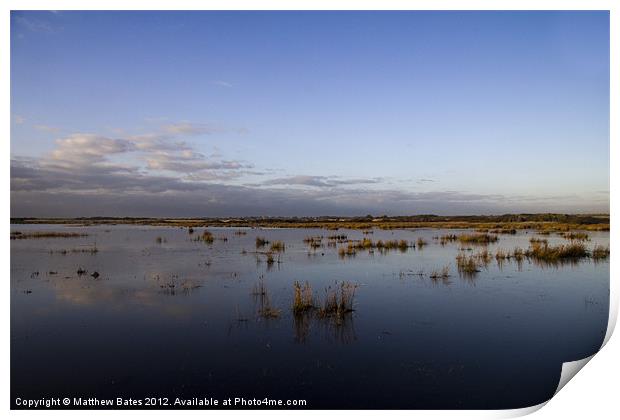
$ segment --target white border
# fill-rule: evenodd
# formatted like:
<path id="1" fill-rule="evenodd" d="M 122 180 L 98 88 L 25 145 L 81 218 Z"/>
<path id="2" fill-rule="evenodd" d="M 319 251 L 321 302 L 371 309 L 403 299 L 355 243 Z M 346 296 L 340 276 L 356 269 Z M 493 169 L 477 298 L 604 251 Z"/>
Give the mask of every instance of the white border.
<path id="1" fill-rule="evenodd" d="M 294 2 L 279 0 L 250 0 L 210 1 L 203 5 L 196 1 L 186 0 L 167 1 L 163 0 L 91 0 L 87 2 L 74 0 L 5 0 L 1 3 L 2 13 L 0 19 L 0 61 L 4 99 L 0 105 L 2 112 L 1 121 L 4 137 L 0 147 L 3 155 L 2 164 L 5 197 L 9 197 L 10 185 L 10 50 L 10 10 L 231 10 L 339 10 L 352 8 L 367 10 L 610 10 L 611 54 L 610 139 L 618 140 L 618 120 L 618 93 L 620 70 L 618 58 L 620 23 L 618 2 L 607 1 L 545 0 L 498 1 L 488 0 L 467 1 L 463 0 L 405 1 L 390 0 L 376 1 L 360 0 L 353 2 L 337 0 L 298 0 Z M 106 418 L 111 415 L 124 417 L 157 418 L 180 415 L 202 419 L 206 417 L 231 418 L 246 416 L 261 419 L 285 418 L 291 415 L 306 420 L 318 416 L 350 416 L 362 419 L 388 415 L 394 418 L 409 418 L 413 415 L 437 418 L 498 418 L 520 416 L 537 410 L 544 405 L 549 406 L 534 415 L 539 418 L 582 418 L 587 415 L 596 418 L 611 418 L 618 414 L 616 378 L 620 370 L 618 357 L 620 346 L 617 338 L 607 344 L 617 320 L 618 302 L 618 272 L 615 255 L 612 251 L 611 267 L 610 320 L 606 337 L 604 351 L 594 357 L 588 368 L 547 404 L 519 410 L 489 411 L 358 411 L 318 412 L 314 410 L 289 412 L 283 411 L 193 411 L 189 412 L 143 411 L 94 411 L 87 414 L 91 418 Z M 5 286 L 3 297 L 3 332 L 0 352 L 5 369 L 1 384 L 2 396 L 0 403 L 4 411 L 9 411 L 10 360 L 9 356 L 10 340 L 10 295 L 9 291 L 10 263 L 9 225 L 5 222 L 0 234 L 3 238 L 1 255 Z M 51 418 L 82 418 L 86 413 L 78 411 L 11 411 L 10 416 L 25 418 L 44 416 Z M 612 191 L 620 169 L 610 164 L 610 191 Z M 0 219 L 9 222 L 10 206 L 7 199 L 1 209 Z M 616 221 L 617 196 L 611 193 L 611 220 Z M 617 145 L 610 140 L 611 163 L 617 155 Z M 612 222 L 611 245 L 617 243 L 618 232 Z"/>

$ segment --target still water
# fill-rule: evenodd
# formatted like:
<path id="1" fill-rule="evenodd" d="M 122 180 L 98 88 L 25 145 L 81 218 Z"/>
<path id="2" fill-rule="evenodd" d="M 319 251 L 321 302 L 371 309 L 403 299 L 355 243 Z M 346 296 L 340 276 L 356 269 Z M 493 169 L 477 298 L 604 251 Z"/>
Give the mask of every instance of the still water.
<path id="1" fill-rule="evenodd" d="M 169 227 L 12 225 L 12 231 L 87 232 L 85 237 L 11 240 L 11 398 L 72 397 L 127 398 L 164 397 L 306 399 L 306 408 L 414 408 L 437 409 L 466 408 L 518 408 L 541 403 L 552 396 L 559 381 L 562 362 L 588 357 L 599 349 L 606 331 L 609 305 L 609 262 L 584 260 L 576 264 L 543 266 L 524 260 L 522 264 L 507 262 L 499 267 L 494 259 L 472 278 L 459 276 L 455 259 L 462 245 L 455 241 L 442 246 L 435 237 L 464 231 L 426 229 L 378 231 L 364 235 L 361 231 L 306 229 L 247 229 L 209 228 L 216 240 L 211 244 L 191 239 L 204 231 Z M 323 301 L 325 288 L 343 280 L 355 284 L 354 311 L 339 321 L 329 318 L 293 316 L 293 281 L 310 283 L 317 301 Z M 355 256 L 340 258 L 336 248 L 327 246 L 327 237 L 336 234 L 358 239 L 417 241 L 421 237 L 429 243 L 422 248 L 377 252 L 359 251 Z M 284 241 L 287 249 L 268 266 L 265 254 L 256 252 L 255 237 Z M 516 235 L 504 235 L 487 250 L 526 248 L 535 232 L 520 232 Z M 262 281 L 271 307 L 280 311 L 279 317 L 260 317 L 264 298 L 252 293 Z M 591 233 L 586 246 L 609 245 L 609 232 Z M 323 236 L 322 247 L 313 250 L 302 240 L 308 236 Z M 440 280 L 428 278 L 431 272 L 448 265 L 450 277 Z M 548 239 L 551 245 L 568 242 L 553 233 Z M 74 252 L 96 247 L 98 253 Z"/>

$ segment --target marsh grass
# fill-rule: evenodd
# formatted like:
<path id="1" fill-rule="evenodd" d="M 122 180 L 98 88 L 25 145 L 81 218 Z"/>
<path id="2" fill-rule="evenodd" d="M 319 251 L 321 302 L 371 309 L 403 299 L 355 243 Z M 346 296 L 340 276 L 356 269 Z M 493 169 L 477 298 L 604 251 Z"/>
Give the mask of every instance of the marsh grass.
<path id="1" fill-rule="evenodd" d="M 487 233 L 472 233 L 470 234 L 463 234 L 458 236 L 458 240 L 462 243 L 475 244 L 483 244 L 481 245 L 497 242 L 499 238 L 497 235 L 491 235 Z"/>
<path id="2" fill-rule="evenodd" d="M 25 232 L 14 231 L 16 232 L 11 232 L 10 237 L 11 240 L 20 239 L 34 239 L 57 238 L 70 238 L 85 237 L 89 235 L 87 233 L 69 232 Z"/>
<path id="3" fill-rule="evenodd" d="M 256 237 L 255 242 L 256 248 L 261 248 L 270 243 L 270 242 L 263 237 Z"/>
<path id="4" fill-rule="evenodd" d="M 587 233 L 579 232 L 567 232 L 562 234 L 562 237 L 565 239 L 581 241 L 590 241 L 589 236 Z"/>
<path id="5" fill-rule="evenodd" d="M 376 244 L 376 248 L 380 250 L 388 250 L 397 249 L 403 252 L 407 251 L 411 247 L 415 247 L 415 245 L 411 245 L 405 240 L 388 240 L 384 242 L 379 240 Z M 418 241 L 421 239 L 419 237 Z"/>
<path id="6" fill-rule="evenodd" d="M 319 317 L 323 318 L 332 317 L 338 321 L 345 317 L 348 314 L 354 311 L 353 307 L 355 292 L 358 286 L 348 282 L 344 281 L 339 284 L 337 283 L 333 286 L 328 286 L 325 290 L 325 298 L 321 306 L 318 311 Z"/>
<path id="7" fill-rule="evenodd" d="M 467 276 L 472 276 L 480 272 L 479 260 L 476 256 L 472 255 L 467 255 L 461 252 L 456 256 L 457 270 L 460 275 Z"/>
<path id="8" fill-rule="evenodd" d="M 68 249 L 54 250 L 50 250 L 50 254 L 59 254 L 64 255 L 72 253 L 78 253 L 95 254 L 99 252 L 99 250 L 96 245 L 91 246 L 93 247 L 77 248 Z"/>
<path id="9" fill-rule="evenodd" d="M 298 316 L 313 310 L 315 309 L 315 305 L 313 293 L 310 283 L 306 282 L 302 285 L 296 280 L 293 285 L 294 290 L 293 305 L 293 311 L 294 315 Z"/>
<path id="10" fill-rule="evenodd" d="M 195 236 L 193 240 L 197 242 L 201 242 L 200 241 L 204 242 L 208 244 L 212 244 L 213 243 L 215 239 L 212 233 L 207 230 L 205 230 L 201 235 Z"/>
<path id="11" fill-rule="evenodd" d="M 419 237 L 416 242 L 416 245 L 418 249 L 421 249 L 429 243 L 421 237 Z M 405 248 L 407 247 L 406 245 Z"/>
<path id="12" fill-rule="evenodd" d="M 473 255 L 474 258 L 478 260 L 480 264 L 486 267 L 491 262 L 492 258 L 492 256 L 490 252 L 486 248 L 481 251 Z"/>
<path id="13" fill-rule="evenodd" d="M 529 239 L 529 241 L 531 244 L 548 245 L 548 239 L 544 238 L 539 238 L 533 237 Z"/>
<path id="14" fill-rule="evenodd" d="M 271 245 L 270 250 L 273 252 L 284 252 L 285 250 L 285 243 L 282 241 L 281 241 L 277 240 L 279 241 L 274 241 Z"/>
<path id="15" fill-rule="evenodd" d="M 598 245 L 593 248 L 591 255 L 592 259 L 596 261 L 602 260 L 608 258 L 610 254 L 610 250 L 609 246 L 605 247 L 601 245 Z"/>
<path id="16" fill-rule="evenodd" d="M 440 244 L 441 246 L 445 246 L 448 243 L 453 242 L 458 240 L 458 239 L 457 235 L 451 234 L 447 235 L 444 235 L 440 237 L 439 238 Z"/>
<path id="17" fill-rule="evenodd" d="M 272 306 L 269 296 L 265 295 L 261 300 L 261 305 L 259 311 L 259 315 L 263 318 L 268 318 L 266 319 L 275 318 L 279 318 L 281 314 L 281 310 Z"/>
<path id="18" fill-rule="evenodd" d="M 267 255 L 266 261 L 268 268 L 271 268 L 276 261 L 274 257 L 272 252 L 269 252 L 265 255 Z M 279 263 L 279 260 L 278 261 Z"/>
<path id="19" fill-rule="evenodd" d="M 488 231 L 489 233 L 496 234 L 504 234 L 515 235 L 517 232 L 517 230 L 513 228 L 502 228 L 498 229 L 493 229 Z"/>
<path id="20" fill-rule="evenodd" d="M 525 251 L 525 257 L 538 261 L 551 263 L 567 261 L 579 261 L 577 260 L 590 256 L 584 244 L 576 241 L 566 245 L 550 246 L 547 244 L 533 243 L 529 249 Z"/>
<path id="21" fill-rule="evenodd" d="M 435 281 L 448 279 L 450 277 L 449 270 L 449 266 L 445 266 L 439 270 L 434 270 L 430 272 L 429 278 Z"/>
<path id="22" fill-rule="evenodd" d="M 495 255 L 495 259 L 499 268 L 501 269 L 502 268 L 505 261 L 510 259 L 511 257 L 510 253 L 500 248 L 498 250 L 497 248 Z"/>
<path id="23" fill-rule="evenodd" d="M 309 246 L 309 248 L 314 249 L 312 250 L 322 247 L 322 242 L 323 236 L 319 236 L 311 237 L 313 236 L 309 236 L 304 238 L 303 242 Z"/>
<path id="24" fill-rule="evenodd" d="M 251 293 L 254 297 L 258 299 L 259 305 L 258 314 L 260 317 L 268 319 L 279 318 L 281 314 L 281 310 L 273 306 L 266 287 L 263 280 L 260 280 L 253 288 Z"/>
<path id="25" fill-rule="evenodd" d="M 338 254 L 340 258 L 351 257 L 355 256 L 357 252 L 357 248 L 351 243 L 350 243 L 345 247 L 340 247 L 338 250 Z"/>
<path id="26" fill-rule="evenodd" d="M 368 238 L 364 238 L 361 240 L 349 240 L 346 247 L 339 248 L 338 253 L 341 258 L 348 256 L 355 256 L 357 252 L 365 250 L 372 254 L 375 248 L 381 252 L 386 252 L 390 250 L 397 249 L 404 253 L 410 248 L 415 248 L 415 245 L 411 244 L 405 240 L 386 240 L 388 241 L 379 240 L 375 242 Z"/>

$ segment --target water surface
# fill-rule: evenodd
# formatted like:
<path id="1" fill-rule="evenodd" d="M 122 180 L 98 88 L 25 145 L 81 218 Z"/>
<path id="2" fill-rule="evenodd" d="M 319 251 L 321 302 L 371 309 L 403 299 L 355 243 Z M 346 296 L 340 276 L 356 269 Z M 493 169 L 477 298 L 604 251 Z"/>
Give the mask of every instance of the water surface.
<path id="1" fill-rule="evenodd" d="M 209 228 L 216 239 L 212 244 L 191 240 L 205 229 L 189 234 L 187 229 L 167 227 L 13 225 L 12 231 L 63 231 L 88 233 L 87 237 L 11 240 L 11 394 L 13 399 L 69 396 L 109 398 L 182 397 L 307 399 L 307 408 L 517 408 L 540 403 L 554 395 L 563 362 L 587 357 L 599 349 L 606 331 L 609 303 L 609 263 L 584 260 L 576 264 L 542 266 L 529 261 L 499 265 L 493 260 L 474 277 L 458 276 L 455 259 L 462 244 L 440 245 L 436 237 L 459 232 L 429 229 L 381 231 L 366 235 L 360 231 L 307 229 L 244 229 L 245 235 L 234 234 L 239 229 Z M 324 298 L 325 288 L 343 280 L 357 284 L 353 313 L 336 322 L 333 318 L 293 317 L 293 281 L 310 283 L 318 301 Z M 326 246 L 328 236 L 338 234 L 354 238 L 427 240 L 426 247 L 385 253 L 361 251 L 353 257 L 340 258 L 336 248 Z M 256 254 L 255 237 L 285 241 L 287 250 L 269 267 L 264 254 Z M 516 235 L 504 235 L 487 249 L 527 247 L 534 232 L 521 232 Z M 251 292 L 263 280 L 271 306 L 281 311 L 279 318 L 263 318 L 259 313 L 265 301 Z M 608 232 L 590 233 L 589 247 L 609 244 Z M 450 278 L 431 280 L 428 274 L 449 264 Z M 323 235 L 323 247 L 312 251 L 303 238 Z M 568 242 L 558 235 L 548 236 L 550 244 Z M 72 252 L 96 246 L 98 253 Z"/>

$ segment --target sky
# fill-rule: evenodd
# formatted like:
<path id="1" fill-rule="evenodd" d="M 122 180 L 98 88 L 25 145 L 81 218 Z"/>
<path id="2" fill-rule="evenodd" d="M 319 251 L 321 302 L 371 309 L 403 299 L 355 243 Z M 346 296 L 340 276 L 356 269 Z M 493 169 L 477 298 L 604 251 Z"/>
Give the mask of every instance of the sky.
<path id="1" fill-rule="evenodd" d="M 271 12 L 13 11 L 11 17 L 11 217 L 138 216 L 170 217 L 407 215 L 412 214 L 497 214 L 522 212 L 609 213 L 609 12 Z"/>

